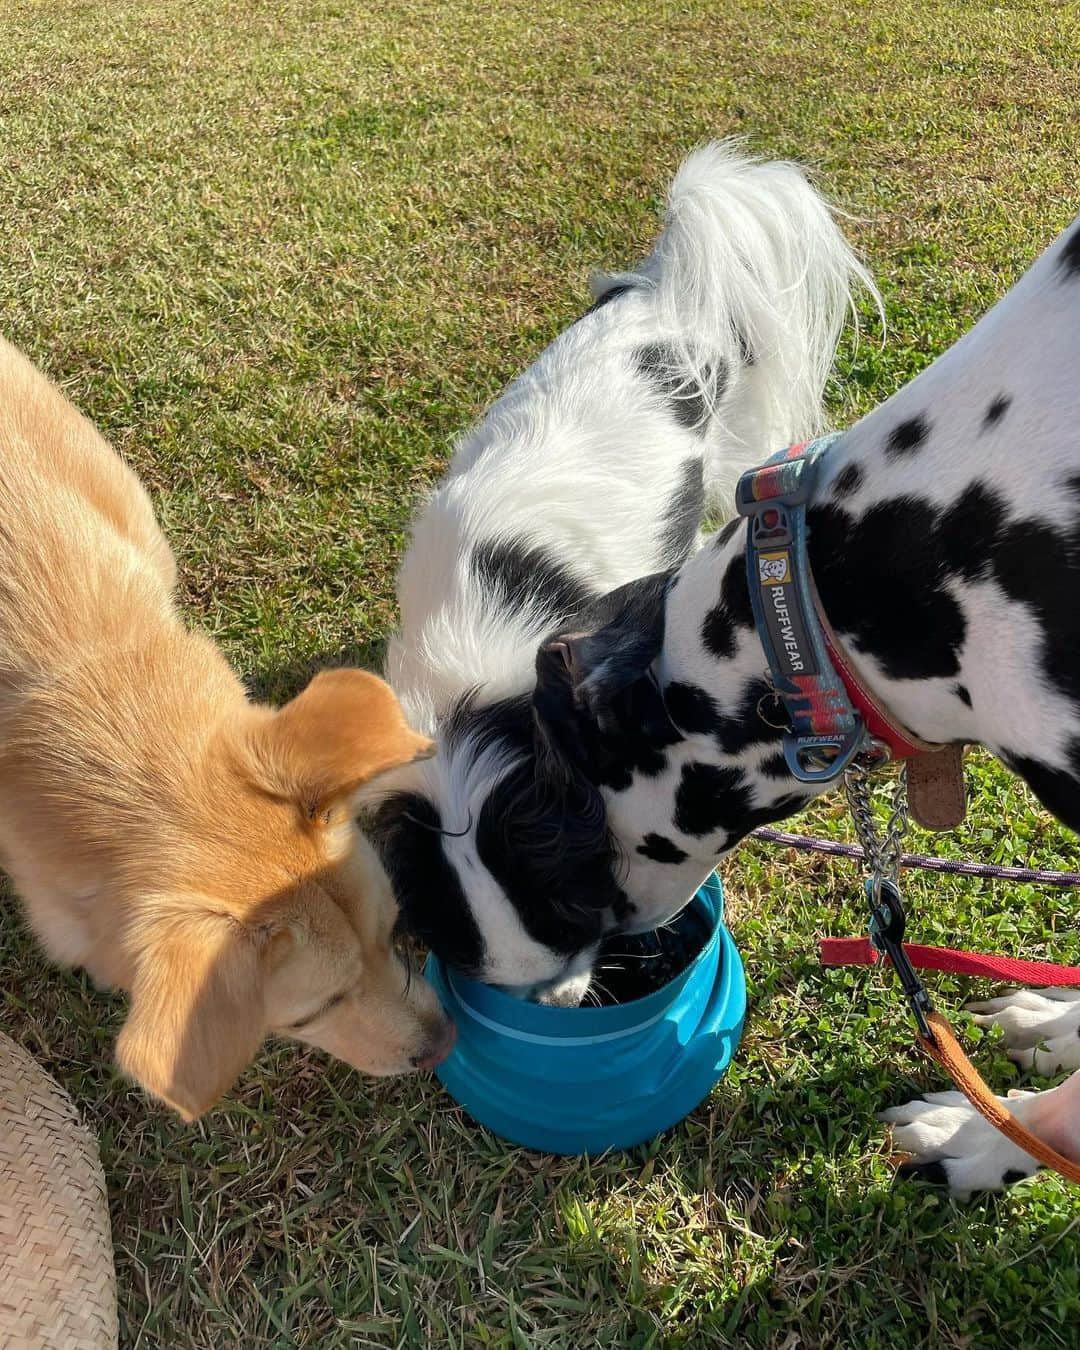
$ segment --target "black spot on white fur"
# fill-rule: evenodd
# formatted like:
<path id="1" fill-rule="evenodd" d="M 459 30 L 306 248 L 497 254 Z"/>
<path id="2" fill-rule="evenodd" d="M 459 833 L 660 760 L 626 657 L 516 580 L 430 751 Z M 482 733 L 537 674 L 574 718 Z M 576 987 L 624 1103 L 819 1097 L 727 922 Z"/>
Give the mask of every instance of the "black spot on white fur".
<path id="1" fill-rule="evenodd" d="M 947 1187 L 949 1183 L 948 1173 L 942 1161 L 937 1160 L 926 1163 L 904 1163 L 897 1170 L 898 1176 L 936 1186 Z"/>
<path id="2" fill-rule="evenodd" d="M 472 566 L 478 582 L 493 603 L 515 613 L 527 607 L 535 613 L 546 616 L 553 626 L 562 623 L 578 612 L 596 594 L 577 575 L 541 546 L 530 546 L 516 540 L 497 540 L 478 545 L 473 551 Z"/>
<path id="3" fill-rule="evenodd" d="M 746 576 L 745 556 L 740 552 L 733 557 L 728 566 L 721 584 L 721 592 L 719 602 L 708 611 L 703 622 L 701 637 L 706 650 L 717 659 L 729 659 L 735 655 L 738 632 L 754 627 L 752 610 Z"/>
<path id="4" fill-rule="evenodd" d="M 1007 1169 L 1002 1175 L 1002 1186 L 1009 1186 L 1026 1179 L 1034 1174 L 1037 1169 L 1033 1167 L 1029 1170 L 1025 1170 L 1013 1168 Z"/>
<path id="5" fill-rule="evenodd" d="M 864 475 L 861 466 L 856 463 L 850 463 L 838 474 L 833 484 L 833 494 L 836 498 L 841 499 L 851 496 L 858 490 L 863 481 Z"/>
<path id="6" fill-rule="evenodd" d="M 935 528 L 938 514 L 932 504 L 917 497 L 901 497 L 877 504 L 858 517 L 834 505 L 812 508 L 808 514 L 811 567 L 826 611 L 834 628 L 861 652 L 872 652 L 891 678 L 921 679 L 956 676 L 967 626 L 960 606 L 945 588 L 946 573 Z M 975 556 L 974 540 L 966 552 L 953 540 L 958 556 Z"/>
<path id="7" fill-rule="evenodd" d="M 790 777 L 790 771 L 783 753 L 778 752 L 764 759 L 759 766 L 759 771 L 764 777 L 775 780 L 786 779 Z"/>
<path id="8" fill-rule="evenodd" d="M 1068 747 L 1068 768 L 1051 766 L 1021 754 L 1002 753 L 1002 758 L 1006 765 L 1025 780 L 1043 805 L 1063 823 L 1075 831 L 1080 831 L 1080 740 L 1074 738 Z"/>
<path id="9" fill-rule="evenodd" d="M 718 659 L 729 659 L 734 656 L 736 648 L 736 627 L 728 609 L 721 602 L 708 611 L 702 626 L 701 638 L 706 651 Z"/>
<path id="10" fill-rule="evenodd" d="M 686 558 L 696 537 L 704 510 L 704 476 L 703 461 L 697 456 L 685 461 L 681 471 L 680 482 L 663 514 L 659 556 L 665 568 L 678 567 Z"/>
<path id="11" fill-rule="evenodd" d="M 641 844 L 637 846 L 636 852 L 640 855 L 658 863 L 676 865 L 685 861 L 688 855 L 667 836 L 656 833 L 648 833 Z"/>
<path id="12" fill-rule="evenodd" d="M 729 832 L 737 829 L 750 812 L 750 794 L 743 772 L 739 769 L 698 762 L 683 765 L 681 779 L 676 791 L 674 823 L 680 832 L 690 837 L 701 837 L 722 829 Z"/>
<path id="13" fill-rule="evenodd" d="M 711 542 L 715 550 L 722 551 L 735 535 L 741 530 L 746 531 L 746 522 L 737 515 L 727 522 L 714 536 Z"/>
<path id="14" fill-rule="evenodd" d="M 719 729 L 720 713 L 715 702 L 709 694 L 699 686 L 673 681 L 664 688 L 664 701 L 668 714 L 675 725 L 684 735 L 712 735 Z"/>
<path id="15" fill-rule="evenodd" d="M 958 683 L 954 686 L 953 692 L 956 697 L 969 708 L 973 707 L 972 698 L 970 692 L 965 685 Z"/>
<path id="16" fill-rule="evenodd" d="M 611 286 L 600 294 L 588 308 L 581 317 L 595 313 L 631 290 L 637 289 L 630 283 L 618 283 Z"/>
<path id="17" fill-rule="evenodd" d="M 804 794 L 785 794 L 773 802 L 756 808 L 750 807 L 751 791 L 744 772 L 737 768 L 692 761 L 683 768 L 675 799 L 674 825 L 683 834 L 697 839 L 724 830 L 724 837 L 716 851 L 722 854 L 759 825 L 787 817 L 800 809 L 808 799 Z"/>
<path id="18" fill-rule="evenodd" d="M 1010 396 L 1002 394 L 997 396 L 988 407 L 983 420 L 983 428 L 986 429 L 994 426 L 1002 420 L 1012 401 Z"/>
<path id="19" fill-rule="evenodd" d="M 634 352 L 634 363 L 639 372 L 662 393 L 674 418 L 681 426 L 694 431 L 704 431 L 709 419 L 710 411 L 722 394 L 726 381 L 726 372 L 722 363 L 704 363 L 699 374 L 706 387 L 696 379 L 672 343 L 654 341 L 639 348 Z"/>
<path id="20" fill-rule="evenodd" d="M 885 448 L 887 457 L 891 459 L 912 453 L 925 443 L 929 428 L 926 419 L 922 416 L 904 420 L 893 429 L 888 438 Z"/>

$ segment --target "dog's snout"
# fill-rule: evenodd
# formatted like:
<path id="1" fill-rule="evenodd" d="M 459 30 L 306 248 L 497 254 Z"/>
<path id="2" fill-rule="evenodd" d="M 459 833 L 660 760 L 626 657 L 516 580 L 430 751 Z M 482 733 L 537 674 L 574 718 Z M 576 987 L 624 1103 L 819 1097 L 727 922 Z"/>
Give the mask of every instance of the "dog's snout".
<path id="1" fill-rule="evenodd" d="M 430 1037 L 426 1048 L 420 1055 L 412 1057 L 411 1062 L 416 1069 L 423 1070 L 433 1069 L 446 1060 L 455 1045 L 457 1037 L 457 1028 L 453 1021 L 447 1018 Z"/>

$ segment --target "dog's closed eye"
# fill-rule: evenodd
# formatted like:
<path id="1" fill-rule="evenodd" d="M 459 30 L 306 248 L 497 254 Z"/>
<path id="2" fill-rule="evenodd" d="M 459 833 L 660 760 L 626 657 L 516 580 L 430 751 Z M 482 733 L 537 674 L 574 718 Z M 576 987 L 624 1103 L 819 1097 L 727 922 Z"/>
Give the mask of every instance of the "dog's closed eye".
<path id="1" fill-rule="evenodd" d="M 303 1028 L 317 1020 L 326 1013 L 343 1002 L 349 991 L 345 990 L 337 993 L 324 1002 L 318 1009 L 295 1022 L 287 1025 L 287 1030 L 297 1030 Z"/>

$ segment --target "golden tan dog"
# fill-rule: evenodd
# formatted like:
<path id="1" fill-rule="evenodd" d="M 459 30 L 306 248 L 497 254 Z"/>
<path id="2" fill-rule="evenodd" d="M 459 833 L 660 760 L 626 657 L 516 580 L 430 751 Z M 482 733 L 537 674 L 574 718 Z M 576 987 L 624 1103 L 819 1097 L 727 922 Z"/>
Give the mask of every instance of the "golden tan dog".
<path id="1" fill-rule="evenodd" d="M 229 1087 L 270 1031 L 309 1042 L 370 1073 L 391 1074 L 439 1062 L 453 1043 L 453 1029 L 425 981 L 408 976 L 390 941 L 397 914 L 382 867 L 353 822 L 349 796 L 372 776 L 430 752 L 430 742 L 410 730 L 388 685 L 362 670 L 325 671 L 281 711 L 253 704 L 213 642 L 184 628 L 173 601 L 175 563 L 137 478 L 59 391 L 12 347 L 0 339 L 0 859 L 23 897 L 31 925 L 54 960 L 85 967 L 96 981 L 131 991 L 131 1010 L 116 1047 L 122 1068 L 187 1119 L 195 1118 Z"/>

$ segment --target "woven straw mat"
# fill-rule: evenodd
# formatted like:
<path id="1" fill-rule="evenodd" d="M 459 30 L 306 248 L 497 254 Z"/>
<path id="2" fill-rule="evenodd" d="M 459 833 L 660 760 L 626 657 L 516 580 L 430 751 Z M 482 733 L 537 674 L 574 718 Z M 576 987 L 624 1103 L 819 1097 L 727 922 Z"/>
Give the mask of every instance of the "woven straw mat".
<path id="1" fill-rule="evenodd" d="M 0 1033 L 0 1347 L 4 1350 L 99 1350 L 118 1345 L 115 1276 L 105 1184 L 95 1141 L 79 1120 L 73 1104 L 60 1087 L 18 1045 Z"/>

